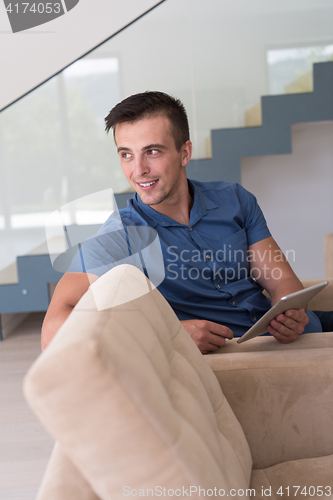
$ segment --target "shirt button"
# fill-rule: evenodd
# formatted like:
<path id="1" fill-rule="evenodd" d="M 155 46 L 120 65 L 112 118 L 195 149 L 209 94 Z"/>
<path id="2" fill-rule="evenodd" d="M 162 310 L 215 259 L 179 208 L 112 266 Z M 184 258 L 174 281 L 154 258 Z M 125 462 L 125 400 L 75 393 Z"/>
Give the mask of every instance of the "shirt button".
<path id="1" fill-rule="evenodd" d="M 217 284 L 217 288 L 221 289 L 219 288 L 221 288 L 220 285 Z"/>
<path id="2" fill-rule="evenodd" d="M 190 226 L 189 231 L 192 231 L 192 227 L 191 228 Z"/>
<path id="3" fill-rule="evenodd" d="M 257 320 L 256 316 L 253 316 L 252 318 L 255 323 Z"/>
<path id="4" fill-rule="evenodd" d="M 210 260 L 211 256 L 210 258 L 210 255 L 206 255 L 206 260 Z"/>
<path id="5" fill-rule="evenodd" d="M 231 302 L 234 306 L 236 304 L 234 300 L 231 301 Z"/>

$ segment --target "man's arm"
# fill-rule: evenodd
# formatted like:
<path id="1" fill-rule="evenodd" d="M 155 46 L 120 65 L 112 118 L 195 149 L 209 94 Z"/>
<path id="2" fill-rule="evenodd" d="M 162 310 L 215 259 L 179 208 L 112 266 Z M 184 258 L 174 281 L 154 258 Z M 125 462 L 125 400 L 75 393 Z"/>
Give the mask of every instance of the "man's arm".
<path id="1" fill-rule="evenodd" d="M 248 247 L 248 252 L 251 275 L 262 286 L 263 286 L 271 296 L 272 306 L 282 297 L 304 288 L 290 266 L 283 253 L 273 238 L 269 237 L 254 244 Z M 282 343 L 289 343 L 297 339 L 299 335 L 303 333 L 305 327 L 309 320 L 304 309 L 298 310 L 289 310 L 284 313 L 279 315 L 273 320 L 268 328 L 268 332 Z"/>
<path id="2" fill-rule="evenodd" d="M 57 285 L 55 290 L 49 307 L 44 319 L 42 330 L 41 345 L 43 351 L 45 349 L 74 308 L 80 299 L 88 289 L 91 283 L 99 278 L 96 275 L 87 273 L 78 273 L 70 272 L 64 274 Z"/>

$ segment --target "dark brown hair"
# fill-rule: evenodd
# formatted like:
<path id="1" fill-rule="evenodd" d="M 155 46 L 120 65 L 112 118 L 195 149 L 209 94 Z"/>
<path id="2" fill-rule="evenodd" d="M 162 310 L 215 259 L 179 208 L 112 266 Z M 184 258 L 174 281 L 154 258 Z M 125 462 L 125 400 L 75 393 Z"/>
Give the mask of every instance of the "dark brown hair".
<path id="1" fill-rule="evenodd" d="M 108 133 L 111 128 L 115 137 L 115 129 L 117 124 L 127 122 L 134 122 L 143 118 L 157 115 L 161 115 L 165 116 L 169 119 L 171 127 L 171 132 L 174 138 L 176 148 L 179 152 L 184 143 L 190 138 L 188 120 L 186 111 L 181 101 L 165 93 L 157 91 L 146 91 L 146 92 L 133 95 L 128 97 L 119 103 L 113 108 L 105 119 L 106 125 L 105 129 Z"/>

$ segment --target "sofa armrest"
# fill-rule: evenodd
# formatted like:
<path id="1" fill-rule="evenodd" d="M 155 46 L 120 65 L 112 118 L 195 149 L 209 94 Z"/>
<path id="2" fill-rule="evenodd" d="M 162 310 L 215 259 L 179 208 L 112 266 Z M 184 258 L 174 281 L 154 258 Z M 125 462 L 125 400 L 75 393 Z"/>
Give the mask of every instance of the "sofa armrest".
<path id="1" fill-rule="evenodd" d="M 204 356 L 215 374 L 226 397 L 241 425 L 248 441 L 252 453 L 254 469 L 268 467 L 284 461 L 328 455 L 333 453 L 333 333 L 316 333 L 302 336 L 294 343 L 287 345 L 280 344 L 273 337 L 259 337 L 240 345 L 232 341 L 217 353 Z"/>
<path id="2" fill-rule="evenodd" d="M 308 309 L 312 310 L 316 310 L 329 311 L 333 310 L 333 278 L 327 278 L 327 280 L 330 283 L 308 303 Z M 302 285 L 306 288 L 325 281 L 325 279 L 314 279 L 310 280 L 302 280 Z"/>

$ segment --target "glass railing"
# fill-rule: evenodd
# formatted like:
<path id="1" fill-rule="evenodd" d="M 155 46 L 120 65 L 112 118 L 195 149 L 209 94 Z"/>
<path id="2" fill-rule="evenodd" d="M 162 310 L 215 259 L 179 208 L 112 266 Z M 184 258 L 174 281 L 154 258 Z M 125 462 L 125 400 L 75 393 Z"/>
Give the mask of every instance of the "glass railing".
<path id="1" fill-rule="evenodd" d="M 104 132 L 104 118 L 115 103 L 131 94 L 147 90 L 162 90 L 180 98 L 188 111 L 195 158 L 210 157 L 210 133 L 212 129 L 242 127 L 247 124 L 247 112 L 259 103 L 261 95 L 291 91 L 293 83 L 308 73 L 313 62 L 331 59 L 333 52 L 333 2 L 324 0 L 291 1 L 243 0 L 225 2 L 218 0 L 168 0 L 129 27 L 5 110 L 0 115 L 1 200 L 0 205 L 0 270 L 14 261 L 17 255 L 27 253 L 45 242 L 44 222 L 50 213 L 77 199 L 88 199 L 87 195 L 110 188 L 117 194 L 129 189 L 121 170 L 112 136 Z M 76 208 L 75 224 L 101 223 L 113 208 L 101 201 L 94 206 L 82 204 Z M 257 108 L 257 124 L 260 125 L 260 113 Z"/>

